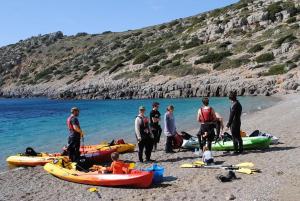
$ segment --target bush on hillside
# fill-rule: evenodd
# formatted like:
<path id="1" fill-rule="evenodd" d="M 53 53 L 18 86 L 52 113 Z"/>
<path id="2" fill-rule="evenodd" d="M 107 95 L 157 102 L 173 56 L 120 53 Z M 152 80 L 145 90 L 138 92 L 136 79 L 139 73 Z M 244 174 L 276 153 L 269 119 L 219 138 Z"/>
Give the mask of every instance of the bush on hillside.
<path id="1" fill-rule="evenodd" d="M 172 63 L 172 60 L 170 60 L 166 59 L 168 60 L 164 60 L 159 64 L 162 66 L 164 66 L 168 64 Z"/>
<path id="2" fill-rule="evenodd" d="M 150 57 L 155 56 L 165 53 L 165 50 L 162 48 L 158 48 L 156 49 L 155 49 L 149 53 L 149 56 L 152 56 Z"/>
<path id="3" fill-rule="evenodd" d="M 267 70 L 269 71 L 263 74 L 264 76 L 275 75 L 283 74 L 287 72 L 285 69 L 285 65 L 281 64 L 277 65 L 275 65 L 269 68 L 271 69 Z"/>
<path id="4" fill-rule="evenodd" d="M 290 17 L 286 22 L 289 24 L 296 22 L 296 17 Z"/>
<path id="5" fill-rule="evenodd" d="M 263 20 L 270 20 L 274 22 L 275 20 L 276 22 L 276 14 L 282 11 L 284 9 L 281 6 L 281 2 L 276 2 L 268 6 L 266 10 L 264 10 L 268 13 L 263 17 Z"/>
<path id="6" fill-rule="evenodd" d="M 257 44 L 255 45 L 248 50 L 248 53 L 255 53 L 260 51 L 264 49 L 262 46 L 263 45 Z"/>
<path id="7" fill-rule="evenodd" d="M 225 58 L 222 62 L 217 62 L 219 63 L 214 64 L 213 69 L 222 70 L 233 68 L 237 68 L 243 65 L 244 64 L 248 63 L 250 60 L 248 58 L 244 58 L 232 59 L 233 60 Z"/>
<path id="8" fill-rule="evenodd" d="M 194 63 L 195 65 L 203 63 L 215 63 L 220 61 L 227 57 L 232 55 L 232 53 L 228 51 L 224 51 L 224 52 L 215 53 L 213 52 L 209 53 L 205 56 L 200 59 L 195 61 Z"/>
<path id="9" fill-rule="evenodd" d="M 142 53 L 138 55 L 133 62 L 134 66 L 136 64 L 140 64 L 145 62 L 146 61 L 150 58 L 147 54 L 143 53 Z"/>
<path id="10" fill-rule="evenodd" d="M 161 68 L 161 66 L 155 65 L 156 66 L 153 66 L 148 70 L 152 73 L 157 73 Z"/>
<path id="11" fill-rule="evenodd" d="M 178 43 L 180 42 L 173 42 L 175 43 L 171 43 L 171 44 L 167 46 L 167 50 L 172 53 L 173 53 L 177 50 L 181 48 L 180 44 Z"/>
<path id="12" fill-rule="evenodd" d="M 290 34 L 288 35 L 278 39 L 275 43 L 274 46 L 275 48 L 279 48 L 283 43 L 291 42 L 295 40 L 296 39 L 298 38 L 296 37 L 292 34 Z"/>
<path id="13" fill-rule="evenodd" d="M 255 59 L 257 63 L 262 63 L 266 62 L 271 61 L 275 58 L 273 54 L 274 53 L 267 53 L 260 55 Z"/>
<path id="14" fill-rule="evenodd" d="M 183 49 L 189 49 L 200 45 L 203 44 L 203 41 L 197 38 L 198 37 L 193 37 L 191 41 L 186 43 L 183 45 Z"/>

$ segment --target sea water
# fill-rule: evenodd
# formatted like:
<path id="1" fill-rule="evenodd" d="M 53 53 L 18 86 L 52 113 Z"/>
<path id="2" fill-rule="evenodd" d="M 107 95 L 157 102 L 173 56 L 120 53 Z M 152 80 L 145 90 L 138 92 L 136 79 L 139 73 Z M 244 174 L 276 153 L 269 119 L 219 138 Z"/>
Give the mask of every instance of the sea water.
<path id="1" fill-rule="evenodd" d="M 51 100 L 44 98 L 33 98 L 31 99 L 0 99 L 0 170 L 6 166 L 5 160 L 7 156 L 22 152 L 24 152 L 26 147 L 32 147 L 38 152 L 61 152 L 63 146 L 67 144 L 68 131 L 66 125 L 66 120 L 70 114 L 70 108 L 75 106 L 80 109 L 80 114 L 79 118 L 80 124 L 85 133 L 85 144 L 96 144 L 105 141 L 121 138 L 128 142 L 135 142 L 134 125 L 134 120 L 138 113 L 138 108 L 141 104 L 146 107 L 146 113 L 148 117 L 151 107 L 152 102 L 156 101 L 160 103 L 160 111 L 163 116 L 168 105 L 172 104 L 175 108 L 174 114 L 178 131 L 197 129 L 199 126 L 196 120 L 197 111 L 201 104 L 201 98 L 177 99 L 158 99 L 136 100 Z M 247 113 L 268 107 L 279 101 L 275 98 L 258 96 L 256 97 L 240 97 L 239 99 L 243 107 L 243 113 Z M 229 115 L 230 101 L 226 98 L 210 98 L 210 105 L 227 120 Z"/>

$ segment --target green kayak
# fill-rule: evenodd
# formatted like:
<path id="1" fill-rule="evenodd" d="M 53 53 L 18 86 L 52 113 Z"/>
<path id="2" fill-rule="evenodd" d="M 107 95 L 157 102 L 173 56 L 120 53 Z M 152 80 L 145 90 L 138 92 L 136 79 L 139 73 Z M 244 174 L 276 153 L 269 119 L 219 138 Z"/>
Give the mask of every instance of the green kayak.
<path id="1" fill-rule="evenodd" d="M 269 147 L 271 140 L 271 138 L 263 137 L 243 137 L 243 145 L 244 149 L 249 149 L 247 150 L 256 149 L 265 149 Z M 213 143 L 212 146 L 212 150 L 215 151 L 228 151 L 233 150 L 233 141 L 228 141 L 224 142 L 222 141 L 218 141 L 220 142 Z M 199 148 L 199 146 L 198 139 L 194 138 L 192 138 L 188 140 L 184 140 L 182 147 L 184 148 L 191 149 Z"/>

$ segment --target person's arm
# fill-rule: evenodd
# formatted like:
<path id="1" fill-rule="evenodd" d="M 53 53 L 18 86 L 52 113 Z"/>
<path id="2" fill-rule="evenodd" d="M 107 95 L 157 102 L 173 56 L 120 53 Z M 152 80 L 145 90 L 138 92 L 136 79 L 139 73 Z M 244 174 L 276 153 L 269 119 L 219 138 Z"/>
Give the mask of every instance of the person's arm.
<path id="1" fill-rule="evenodd" d="M 169 115 L 167 114 L 165 114 L 164 119 L 164 121 L 166 129 L 166 134 L 171 134 L 170 129 L 170 122 Z"/>
<path id="2" fill-rule="evenodd" d="M 113 171 L 114 163 L 115 162 L 112 162 L 110 167 L 106 167 L 105 170 L 109 172 L 112 172 Z"/>
<path id="3" fill-rule="evenodd" d="M 140 128 L 141 120 L 138 116 L 135 120 L 135 132 L 139 143 L 140 140 L 141 142 L 141 137 Z"/>
<path id="4" fill-rule="evenodd" d="M 201 114 L 200 109 L 199 108 L 197 115 L 197 120 L 200 124 L 200 120 Z"/>
<path id="5" fill-rule="evenodd" d="M 237 109 L 237 105 L 235 102 L 232 106 L 230 113 L 229 119 L 226 127 L 229 128 L 231 125 L 233 121 L 234 116 L 236 115 Z"/>
<path id="6" fill-rule="evenodd" d="M 212 111 L 211 110 L 212 113 L 213 121 L 217 121 L 218 120 L 215 112 L 213 108 L 211 109 Z"/>

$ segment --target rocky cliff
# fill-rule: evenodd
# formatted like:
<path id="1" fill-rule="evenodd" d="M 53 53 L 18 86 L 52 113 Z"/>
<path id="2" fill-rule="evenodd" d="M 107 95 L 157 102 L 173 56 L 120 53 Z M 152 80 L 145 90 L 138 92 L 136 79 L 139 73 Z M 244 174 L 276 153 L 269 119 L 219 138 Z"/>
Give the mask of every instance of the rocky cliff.
<path id="1" fill-rule="evenodd" d="M 98 34 L 79 33 L 73 36 L 65 36 L 62 32 L 58 32 L 34 37 L 0 48 L 0 96 L 7 97 L 21 97 L 44 96 L 55 98 L 86 98 L 90 99 L 129 98 L 155 98 L 209 96 L 226 96 L 230 90 L 237 90 L 240 95 L 271 95 L 277 93 L 287 93 L 300 90 L 300 72 L 299 68 L 300 60 L 300 0 L 277 1 L 273 0 L 243 0 L 224 8 L 182 19 L 177 19 L 168 23 L 136 30 L 117 33 L 108 31 Z"/>

